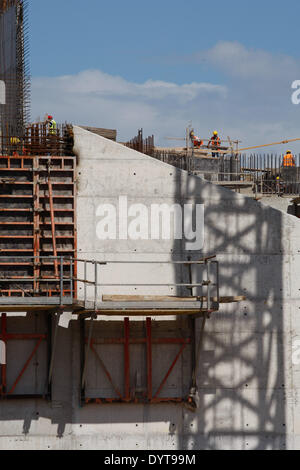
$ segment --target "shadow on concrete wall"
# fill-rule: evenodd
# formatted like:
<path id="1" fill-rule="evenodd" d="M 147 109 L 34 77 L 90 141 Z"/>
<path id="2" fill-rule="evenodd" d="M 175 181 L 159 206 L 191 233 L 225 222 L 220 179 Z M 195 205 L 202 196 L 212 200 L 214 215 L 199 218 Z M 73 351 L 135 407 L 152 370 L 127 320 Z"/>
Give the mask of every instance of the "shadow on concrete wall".
<path id="1" fill-rule="evenodd" d="M 283 303 L 282 296 L 283 286 L 282 215 L 280 211 L 274 211 L 246 198 L 237 200 L 233 197 L 224 202 L 216 201 L 213 195 L 216 191 L 216 187 L 210 186 L 211 198 L 203 185 L 198 194 L 191 193 L 188 185 L 183 187 L 179 180 L 177 193 L 183 198 L 189 197 L 205 204 L 205 218 L 206 232 L 213 240 L 213 244 L 206 240 L 205 255 L 217 255 L 220 262 L 220 281 L 221 295 L 245 295 L 248 301 L 228 309 L 221 306 L 221 312 L 208 321 L 201 358 L 198 380 L 200 399 L 200 404 L 195 424 L 195 416 L 185 412 L 184 432 L 178 436 L 178 449 L 218 449 L 231 448 L 254 449 L 284 449 L 286 445 L 285 429 L 286 425 L 284 392 L 285 384 L 283 326 Z M 225 214 L 235 225 L 235 235 L 228 237 L 228 226 L 221 229 L 218 220 Z M 255 248 L 247 243 L 249 236 L 255 241 Z M 203 256 L 202 252 L 192 255 L 193 259 Z M 274 299 L 269 307 L 267 299 Z M 225 194 L 223 188 L 221 196 Z"/>
<path id="2" fill-rule="evenodd" d="M 248 299 L 246 306 L 237 305 L 228 312 L 217 314 L 209 321 L 201 360 L 199 382 L 200 405 L 196 414 L 190 412 L 181 405 L 108 405 L 101 407 L 94 404 L 80 409 L 80 355 L 78 322 L 73 322 L 69 330 L 60 330 L 53 388 L 53 403 L 41 400 L 1 402 L 0 417 L 1 422 L 23 421 L 23 429 L 15 433 L 31 434 L 35 424 L 42 418 L 49 419 L 57 428 L 57 437 L 65 437 L 69 425 L 132 423 L 137 428 L 148 422 L 169 422 L 169 434 L 174 440 L 175 449 L 207 449 L 236 447 L 241 448 L 274 449 L 285 447 L 284 360 L 282 307 L 281 291 L 283 287 L 282 236 L 281 232 L 282 216 L 280 211 L 272 210 L 272 222 L 265 228 L 264 214 L 271 210 L 246 199 L 229 198 L 225 205 L 212 197 L 218 188 L 205 184 L 196 186 L 198 193 L 191 192 L 188 184 L 183 186 L 179 170 L 176 200 L 189 198 L 205 203 L 205 225 L 213 241 L 209 240 L 204 255 L 217 254 L 221 263 L 220 282 L 222 295 L 246 295 Z M 189 254 L 194 260 L 203 256 L 203 252 L 186 253 L 182 245 L 175 243 L 173 259 L 186 259 Z M 235 234 L 230 238 L 226 227 L 221 228 L 217 222 L 224 213 L 235 223 Z M 175 328 L 190 329 L 187 318 L 173 323 Z M 187 272 L 176 271 L 177 281 L 181 282 L 187 280 Z M 14 327 L 22 331 L 24 320 L 14 318 Z M 255 251 L 247 244 L 248 235 L 255 238 Z M 269 298 L 275 298 L 276 310 L 264 301 Z M 248 286 L 249 272 L 256 283 Z M 139 439 L 146 443 L 147 437 L 140 434 Z M 183 389 L 187 388 L 191 384 L 183 383 Z M 247 224 L 240 222 L 246 218 Z"/>

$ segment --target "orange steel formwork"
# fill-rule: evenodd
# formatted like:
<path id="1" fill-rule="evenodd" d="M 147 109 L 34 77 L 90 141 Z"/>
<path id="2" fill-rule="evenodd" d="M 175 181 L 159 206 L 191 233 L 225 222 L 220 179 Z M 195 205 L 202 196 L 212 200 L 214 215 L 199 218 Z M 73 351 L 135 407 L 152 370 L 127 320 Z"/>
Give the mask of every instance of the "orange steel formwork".
<path id="1" fill-rule="evenodd" d="M 38 398 L 48 396 L 49 399 L 51 395 L 51 391 L 50 387 L 42 394 L 15 394 L 16 387 L 18 386 L 33 360 L 37 352 L 43 341 L 48 341 L 48 353 L 49 351 L 49 341 L 52 334 L 16 334 L 8 333 L 7 324 L 7 315 L 2 313 L 1 320 L 0 340 L 5 344 L 5 351 L 4 355 L 5 357 L 4 364 L 0 365 L 1 372 L 0 379 L 0 399 L 19 398 Z M 20 368 L 16 371 L 16 375 L 12 385 L 8 387 L 7 382 L 7 360 L 7 348 L 9 341 L 29 341 L 34 342 L 33 348 L 29 356 L 24 358 L 24 362 L 20 364 Z"/>
<path id="2" fill-rule="evenodd" d="M 97 339 L 85 336 L 85 320 L 81 321 L 82 329 L 82 348 L 81 353 L 82 375 L 82 379 L 81 400 L 82 404 L 89 404 L 94 403 L 98 404 L 121 403 L 143 403 L 154 404 L 166 402 L 171 402 L 180 403 L 185 401 L 187 397 L 169 397 L 163 396 L 163 391 L 168 379 L 173 372 L 179 360 L 187 346 L 193 346 L 193 339 L 190 337 L 182 338 L 184 337 L 176 338 L 172 337 L 166 338 L 154 338 L 152 332 L 152 322 L 151 318 L 146 318 L 146 333 L 145 337 L 137 338 L 130 336 L 130 322 L 129 318 L 124 318 L 124 336 L 116 338 Z M 97 361 L 111 385 L 116 397 L 114 398 L 103 397 L 91 398 L 86 395 L 86 371 L 84 367 L 89 350 L 95 355 Z M 119 386 L 113 381 L 111 373 L 105 365 L 99 354 L 94 347 L 97 345 L 123 345 L 124 349 L 124 390 L 121 391 Z M 136 395 L 133 391 L 134 387 L 130 381 L 130 346 L 138 344 L 145 345 L 146 351 L 146 361 L 147 381 L 146 390 L 142 395 Z M 153 390 L 153 372 L 155 367 L 160 367 L 160 364 L 153 364 L 152 345 L 167 345 L 178 345 L 178 351 L 165 374 L 158 388 Z"/>
<path id="3" fill-rule="evenodd" d="M 49 311 L 47 334 L 8 334 L 7 325 L 9 319 L 5 313 L 2 314 L 1 321 L 0 340 L 4 343 L 5 351 L 10 341 L 30 341 L 34 342 L 32 351 L 24 363 L 19 366 L 5 363 L 1 365 L 0 390 L 0 398 L 31 397 L 51 397 L 51 385 L 53 360 L 55 345 L 51 345 L 52 325 L 52 318 L 57 309 L 54 297 L 60 297 L 60 304 L 64 298 L 76 298 L 77 286 L 73 279 L 77 277 L 76 263 L 77 244 L 76 215 L 76 156 L 47 156 L 15 155 L 0 155 L 0 297 L 9 310 L 9 302 L 24 306 L 24 311 L 28 310 L 26 306 L 38 299 L 45 299 L 44 305 L 54 303 Z M 44 341 L 47 341 L 48 363 L 44 365 L 48 370 L 48 385 L 40 384 L 43 390 L 43 395 L 15 394 L 17 388 Z M 7 369 L 16 368 L 16 377 L 13 384 L 7 385 Z"/>
<path id="4" fill-rule="evenodd" d="M 76 219 L 76 192 L 75 188 L 76 172 L 76 157 L 23 156 L 15 155 L 13 156 L 0 156 L 0 254 L 1 258 L 0 267 L 1 276 L 0 281 L 0 295 L 12 297 L 37 296 L 58 296 L 60 291 L 57 285 L 58 271 L 57 256 L 76 258 L 77 244 Z M 64 268 L 67 274 L 70 269 L 70 262 L 64 261 Z M 76 262 L 72 268 L 76 279 Z M 25 260 L 25 256 L 32 257 L 34 261 Z"/>

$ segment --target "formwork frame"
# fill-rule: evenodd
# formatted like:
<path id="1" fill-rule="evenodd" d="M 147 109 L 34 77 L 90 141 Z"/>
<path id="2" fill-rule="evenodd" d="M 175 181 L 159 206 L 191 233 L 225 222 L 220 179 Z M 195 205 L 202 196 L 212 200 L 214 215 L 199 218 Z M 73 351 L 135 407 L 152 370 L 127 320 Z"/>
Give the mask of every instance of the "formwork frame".
<path id="1" fill-rule="evenodd" d="M 0 155 L 0 268 L 2 272 L 0 280 L 0 302 L 4 311 L 19 310 L 30 312 L 41 311 L 48 316 L 47 334 L 12 334 L 7 331 L 8 314 L 2 313 L 0 339 L 4 344 L 6 354 L 8 344 L 14 340 L 34 342 L 30 355 L 17 371 L 15 380 L 12 386 L 7 389 L 7 368 L 12 367 L 7 362 L 7 356 L 1 366 L 0 389 L 0 399 L 17 398 L 51 398 L 51 387 L 59 314 L 58 308 L 67 300 L 70 304 L 76 296 L 76 285 L 77 267 L 76 259 L 77 247 L 76 211 L 76 156 L 22 155 L 15 152 L 11 155 Z M 23 378 L 44 341 L 47 341 L 47 383 L 42 384 L 43 391 L 41 395 L 15 394 L 15 390 Z M 52 324 L 56 313 L 56 318 L 53 345 L 52 342 Z"/>
<path id="2" fill-rule="evenodd" d="M 59 156 L 52 157 L 42 156 L 0 156 L 0 246 L 1 266 L 4 273 L 18 274 L 5 281 L 7 286 L 1 284 L 0 293 L 7 296 L 31 296 L 40 293 L 47 296 L 58 295 L 59 291 L 55 278 L 59 277 L 57 262 L 58 257 L 76 258 L 77 249 L 76 208 L 76 158 Z M 24 259 L 28 256 L 33 256 L 34 265 Z M 70 262 L 64 260 L 64 268 L 69 270 Z M 77 269 L 75 261 L 73 268 L 73 272 L 76 278 Z M 48 262 L 45 258 L 42 263 L 39 259 L 49 257 Z M 27 284 L 21 280 L 26 277 Z M 48 280 L 53 276 L 53 281 Z M 12 260 L 18 257 L 18 261 Z"/>
<path id="3" fill-rule="evenodd" d="M 86 335 L 85 320 L 81 319 L 81 377 L 82 375 L 81 400 L 81 404 L 89 404 L 94 403 L 98 404 L 121 403 L 142 403 L 155 404 L 168 402 L 181 403 L 185 401 L 187 397 L 175 397 L 161 396 L 168 379 L 173 372 L 186 347 L 192 344 L 194 337 L 178 338 L 171 337 L 159 338 L 153 338 L 152 320 L 150 316 L 146 320 L 146 334 L 144 337 L 136 338 L 130 336 L 130 320 L 127 316 L 124 320 L 124 333 L 123 337 L 100 339 L 92 338 L 91 332 L 92 328 L 91 326 L 87 337 Z M 93 353 L 114 391 L 116 396 L 115 398 L 100 397 L 94 398 L 88 397 L 86 393 L 86 369 L 88 356 L 91 351 Z M 145 345 L 146 351 L 146 361 L 147 391 L 139 397 L 131 392 L 134 388 L 130 380 L 130 345 Z M 123 345 L 124 371 L 124 389 L 122 392 L 120 388 L 113 380 L 111 371 L 109 371 L 95 347 L 98 345 Z M 153 373 L 155 366 L 153 359 L 152 349 L 153 345 L 178 345 L 178 352 L 170 364 L 159 386 L 155 391 L 153 388 Z"/>
<path id="4" fill-rule="evenodd" d="M 52 353 L 52 315 L 48 314 L 47 329 L 47 333 L 18 334 L 14 333 L 8 333 L 8 318 L 6 313 L 2 313 L 1 318 L 0 340 L 4 343 L 5 347 L 4 356 L 4 363 L 0 365 L 1 372 L 0 379 L 0 399 L 5 399 L 44 398 L 51 399 L 51 381 L 41 385 L 43 385 L 44 392 L 41 394 L 16 394 L 15 391 L 35 357 L 42 343 L 45 341 L 47 342 L 47 357 L 45 367 L 47 367 L 47 377 L 50 378 L 50 364 Z M 7 372 L 10 365 L 7 361 L 7 348 L 10 341 L 29 341 L 34 342 L 32 351 L 30 352 L 29 356 L 24 358 L 24 362 L 20 364 L 19 368 L 12 386 L 8 388 L 7 385 Z"/>
<path id="5" fill-rule="evenodd" d="M 201 316 L 206 321 L 207 316 L 218 310 L 220 301 L 219 292 L 219 267 L 214 255 L 200 260 L 164 262 L 159 263 L 188 267 L 189 282 L 166 284 L 120 284 L 122 286 L 162 286 L 160 285 L 182 287 L 192 290 L 189 298 L 167 297 L 165 299 L 148 296 L 142 301 L 134 296 L 127 296 L 122 300 L 104 294 L 100 302 L 101 288 L 110 286 L 115 288 L 118 284 L 106 284 L 97 270 L 117 261 L 105 262 L 59 257 L 59 279 L 54 275 L 46 281 L 58 283 L 58 290 L 55 294 L 39 292 L 37 296 L 0 296 L 1 309 L 32 312 L 36 310 L 42 312 L 48 311 L 51 321 L 49 336 L 52 331 L 53 316 L 56 315 L 53 339 L 49 338 L 48 349 L 48 396 L 51 391 L 52 377 L 55 365 L 55 352 L 58 334 L 60 315 L 67 310 L 79 316 L 81 320 L 81 401 L 87 404 L 93 401 L 100 403 L 139 403 L 184 402 L 187 397 L 175 397 L 161 396 L 167 381 L 187 346 L 192 345 L 192 367 L 194 372 L 198 359 L 195 355 L 195 325 L 194 318 Z M 130 334 L 130 323 L 128 315 L 135 316 L 146 316 L 145 312 L 153 316 L 168 315 L 191 315 L 193 325 L 191 337 L 181 338 L 153 338 L 152 321 L 149 315 L 146 321 L 146 333 L 144 337 L 133 338 Z M 93 353 L 96 357 L 116 393 L 117 399 L 102 397 L 92 399 L 86 395 L 86 380 L 89 355 Z M 115 344 L 124 346 L 124 373 L 125 391 L 121 393 L 120 388 L 113 383 L 112 376 L 96 350 L 97 344 Z M 146 357 L 147 393 L 142 396 L 131 395 L 133 388 L 130 382 L 130 365 L 131 361 L 130 346 L 135 344 L 146 345 Z M 153 390 L 152 381 L 154 366 L 152 352 L 153 345 L 164 345 L 162 344 L 178 345 L 179 349 L 157 390 Z M 103 340 L 93 337 L 94 320 L 100 315 L 124 316 L 124 336 Z M 39 335 L 20 335 L 8 336 L 6 329 L 6 316 L 4 316 L 2 337 L 4 342 L 10 339 L 39 340 L 17 378 L 17 384 L 21 379 L 43 338 Z M 90 296 L 87 296 L 87 288 L 83 292 L 83 298 L 78 299 L 73 287 L 76 282 L 91 286 Z M 32 257 L 9 258 L 14 266 L 19 264 L 32 265 Z M 192 265 L 204 269 L 202 281 L 193 281 Z M 78 279 L 72 268 L 75 263 L 83 263 L 84 279 Z M 15 387 L 7 392 L 5 377 L 6 364 L 3 370 L 2 396 L 12 397 Z M 42 265 L 45 258 L 54 268 L 55 257 L 34 257 L 34 264 Z M 92 265 L 94 278 L 87 279 L 87 265 Z M 85 320 L 91 318 L 88 338 L 85 332 Z M 206 289 L 207 294 L 198 296 L 194 291 L 199 288 Z M 211 275 L 211 266 L 215 266 L 215 282 L 213 282 Z M 134 262 L 130 264 L 142 263 L 146 265 L 156 263 L 156 261 L 146 262 Z M 64 269 L 66 263 L 71 270 L 65 274 Z M 21 282 L 27 282 L 28 278 L 15 278 Z M 46 282 L 45 278 L 36 278 L 36 282 Z M 11 277 L 0 279 L 11 283 Z M 213 288 L 217 295 L 215 298 Z"/>
<path id="6" fill-rule="evenodd" d="M 110 284 L 110 287 L 157 286 L 161 285 L 181 287 L 190 290 L 190 298 L 185 298 L 181 306 L 177 305 L 179 298 L 174 297 L 175 303 L 168 297 L 161 303 L 162 298 L 147 296 L 148 304 L 137 296 L 104 296 L 100 306 L 97 300 L 102 286 L 108 288 L 109 284 L 99 283 L 98 267 L 102 268 L 109 263 L 120 264 L 127 262 L 108 261 L 103 263 L 94 262 L 94 279 L 84 282 L 94 286 L 94 301 L 88 301 L 86 297 L 86 287 L 84 291 L 84 304 L 93 307 L 89 316 L 85 316 L 83 310 L 81 321 L 81 404 L 134 403 L 144 403 L 153 404 L 166 402 L 185 403 L 193 402 L 193 397 L 189 395 L 176 397 L 162 396 L 167 380 L 173 372 L 187 346 L 191 345 L 191 372 L 190 391 L 197 389 L 197 374 L 202 347 L 204 330 L 207 318 L 219 309 L 220 298 L 219 291 L 219 266 L 214 255 L 198 260 L 162 262 L 166 264 L 172 264 L 188 268 L 189 282 L 167 284 Z M 145 308 L 152 311 L 150 316 L 191 314 L 191 335 L 186 338 L 153 338 L 152 319 L 149 315 L 146 320 L 146 333 L 144 337 L 134 338 L 130 335 L 130 319 L 126 314 L 146 316 Z M 130 346 L 135 344 L 145 345 L 146 351 L 146 360 L 147 392 L 141 396 L 131 393 L 135 389 L 130 382 Z M 123 345 L 124 377 L 124 391 L 120 390 L 120 386 L 113 381 L 112 375 L 96 349 L 96 345 L 115 345 Z M 90 397 L 87 393 L 87 372 L 91 353 L 95 356 L 97 362 L 114 390 L 115 397 Z M 165 344 L 178 344 L 179 348 L 177 353 L 171 362 L 157 390 L 153 390 L 153 367 L 154 369 L 152 350 L 153 345 L 163 345 Z M 106 314 L 120 315 L 123 311 L 124 316 L 123 337 L 107 338 L 94 338 L 93 329 L 97 315 Z M 202 323 L 200 339 L 196 347 L 196 326 L 195 319 L 202 317 Z M 202 281 L 197 281 L 194 277 L 193 266 L 204 268 Z M 150 261 L 134 261 L 128 264 L 142 264 L 146 266 L 156 262 Z M 199 288 L 206 289 L 206 296 L 196 294 Z M 86 332 L 86 321 L 90 317 L 90 331 Z M 212 281 L 211 267 L 214 266 L 215 274 L 215 282 Z M 81 260 L 84 264 L 84 273 L 88 272 L 86 267 L 87 261 Z M 188 307 L 189 301 L 196 301 L 192 308 L 192 303 Z M 216 298 L 212 295 L 215 288 Z M 113 306 L 112 311 L 108 310 Z"/>

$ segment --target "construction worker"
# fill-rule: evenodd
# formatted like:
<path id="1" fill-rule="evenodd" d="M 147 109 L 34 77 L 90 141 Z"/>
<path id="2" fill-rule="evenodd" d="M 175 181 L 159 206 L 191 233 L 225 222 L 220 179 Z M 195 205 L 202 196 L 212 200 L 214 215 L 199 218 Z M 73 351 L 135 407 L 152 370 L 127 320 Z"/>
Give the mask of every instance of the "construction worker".
<path id="1" fill-rule="evenodd" d="M 57 124 L 53 117 L 50 115 L 48 115 L 47 122 L 49 135 L 56 135 L 57 131 Z"/>
<path id="2" fill-rule="evenodd" d="M 296 166 L 295 159 L 291 151 L 289 150 L 288 149 L 283 159 L 283 167 L 294 167 Z"/>
<path id="3" fill-rule="evenodd" d="M 196 148 L 200 149 L 203 144 L 203 140 L 202 140 L 198 137 L 195 135 L 194 131 L 191 131 L 190 137 L 192 141 L 194 148 Z"/>
<path id="4" fill-rule="evenodd" d="M 17 137 L 11 137 L 10 139 L 10 143 L 11 151 L 13 156 L 18 155 L 18 150 L 21 150 L 21 140 Z"/>
<path id="5" fill-rule="evenodd" d="M 49 151 L 49 155 L 54 155 L 56 151 L 57 145 L 57 124 L 53 117 L 54 116 L 48 115 L 46 120 L 46 124 L 48 129 L 48 133 L 47 146 Z"/>
<path id="6" fill-rule="evenodd" d="M 210 147 L 214 150 L 219 150 L 221 146 L 221 141 L 218 135 L 218 132 L 216 131 L 214 131 L 213 135 L 210 140 L 208 144 L 208 148 Z M 219 153 L 212 153 L 212 157 L 219 157 Z"/>

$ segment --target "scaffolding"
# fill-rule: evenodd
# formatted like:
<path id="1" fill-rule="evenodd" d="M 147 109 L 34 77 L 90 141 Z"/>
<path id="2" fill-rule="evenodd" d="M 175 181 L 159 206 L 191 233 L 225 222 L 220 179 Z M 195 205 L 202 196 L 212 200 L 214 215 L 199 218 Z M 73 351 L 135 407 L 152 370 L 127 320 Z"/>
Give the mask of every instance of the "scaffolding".
<path id="1" fill-rule="evenodd" d="M 64 256 L 75 257 L 77 248 L 76 227 L 76 195 L 75 190 L 76 168 L 76 157 L 18 156 L 2 156 L 0 158 L 0 253 L 1 261 L 0 296 L 17 297 L 32 296 L 38 292 L 42 296 L 54 296 L 60 293 L 53 275 L 58 279 L 57 256 Z M 70 272 L 70 264 L 65 261 L 64 269 Z"/>
<path id="2" fill-rule="evenodd" d="M 196 319 L 200 319 L 204 328 L 206 321 L 218 311 L 221 303 L 238 302 L 244 298 L 219 298 L 219 265 L 215 255 L 197 259 L 139 261 L 97 260 L 81 259 L 77 257 L 76 156 L 47 155 L 47 134 L 42 132 L 43 126 L 31 126 L 26 146 L 27 154 L 0 155 L 0 308 L 2 313 L 0 339 L 6 346 L 17 340 L 34 342 L 26 360 L 18 366 L 12 384 L 7 385 L 7 370 L 12 370 L 9 361 L 1 366 L 0 396 L 4 398 L 41 396 L 51 399 L 51 387 L 55 361 L 56 346 L 61 316 L 69 312 L 74 319 L 79 319 L 81 332 L 80 348 L 81 354 L 81 404 L 98 403 L 136 403 L 187 402 L 194 395 L 170 396 L 164 393 L 165 387 L 186 350 L 189 349 L 193 371 L 192 377 L 196 377 L 195 369 L 199 361 L 197 355 L 201 347 L 196 344 L 195 325 Z M 120 282 L 107 276 L 108 271 L 118 273 L 122 264 L 139 265 L 146 273 L 151 265 L 168 265 L 173 273 L 180 272 L 182 281 L 147 283 Z M 41 386 L 38 393 L 18 393 L 19 384 L 44 343 L 47 348 L 47 386 Z M 7 312 L 25 312 L 29 314 L 48 314 L 48 331 L 37 331 L 27 335 L 9 332 Z M 91 357 L 95 357 L 99 366 L 114 390 L 114 395 L 91 396 L 87 387 L 87 374 Z M 170 317 L 189 319 L 190 334 L 183 338 L 176 336 L 157 336 L 153 327 L 153 318 Z M 116 383 L 98 348 L 109 344 L 123 346 L 124 385 Z M 146 390 L 131 381 L 130 368 L 132 357 L 130 349 L 135 345 L 144 345 L 146 354 L 145 371 L 147 379 Z M 179 346 L 158 387 L 153 386 L 153 371 L 160 365 L 153 360 L 153 347 L 160 347 L 164 345 Z M 94 333 L 95 319 L 117 316 L 123 324 L 123 335 L 107 338 Z M 145 318 L 145 334 L 137 335 L 131 333 L 131 326 L 137 317 Z M 179 295 L 148 295 L 152 292 L 176 291 Z M 64 140 L 56 139 L 56 153 L 62 153 Z M 137 289 L 147 295 L 127 295 Z M 196 390 L 195 379 L 191 379 L 191 390 Z M 41 154 L 31 155 L 35 150 Z"/>
<path id="3" fill-rule="evenodd" d="M 0 0 L 0 81 L 4 88 L 4 99 L 0 105 L 0 114 L 1 136 L 9 136 L 15 138 L 21 138 L 24 134 L 25 125 L 30 120 L 30 75 L 28 55 L 29 44 L 28 31 L 28 5 L 27 0 Z M 6 148 L 1 141 L 2 151 L 6 153 Z"/>
<path id="4" fill-rule="evenodd" d="M 23 311 L 48 313 L 49 325 L 46 333 L 18 334 L 7 333 L 7 315 L 2 313 L 0 339 L 6 346 L 13 340 L 34 341 L 33 348 L 24 362 L 20 364 L 13 384 L 7 388 L 7 370 L 10 366 L 5 360 L 1 368 L 0 394 L 1 398 L 26 397 L 30 398 L 40 396 L 51 399 L 51 388 L 60 318 L 66 310 L 79 317 L 81 333 L 80 337 L 81 365 L 81 404 L 95 403 L 99 404 L 119 402 L 124 403 L 137 403 L 186 402 L 187 396 L 164 396 L 163 391 L 167 381 L 173 372 L 186 348 L 191 347 L 192 364 L 196 364 L 196 351 L 195 320 L 200 317 L 204 323 L 213 314 L 219 310 L 219 303 L 225 300 L 219 298 L 218 263 L 214 256 L 199 260 L 170 262 L 167 264 L 186 268 L 190 281 L 179 283 L 175 282 L 167 284 L 119 284 L 123 287 L 156 287 L 160 286 L 190 289 L 191 295 L 183 297 L 165 296 L 140 296 L 105 294 L 108 288 L 114 292 L 117 284 L 105 280 L 104 268 L 123 263 L 112 261 L 99 262 L 68 257 L 41 257 L 35 258 L 23 256 L 19 258 L 10 258 L 10 265 L 15 269 L 20 266 L 30 268 L 34 274 L 36 266 L 51 268 L 51 273 L 45 278 L 38 272 L 34 275 L 17 277 L 7 274 L 0 277 L 3 285 L 12 287 L 11 292 L 4 291 L 0 296 L 0 311 L 13 312 Z M 43 342 L 48 344 L 47 386 L 41 395 L 31 393 L 15 395 L 15 390 Z M 153 332 L 153 318 L 170 315 L 190 317 L 192 335 L 185 337 L 157 337 Z M 123 345 L 124 375 L 125 388 L 121 392 L 121 385 L 115 383 L 97 348 L 98 345 Z M 98 364 L 111 384 L 116 395 L 91 397 L 86 390 L 87 371 L 90 363 L 90 353 L 96 357 Z M 147 394 L 131 382 L 130 375 L 131 352 L 130 347 L 137 344 L 146 346 L 146 358 Z M 152 379 L 153 368 L 161 366 L 153 361 L 152 348 L 155 346 L 178 345 L 178 351 L 168 367 L 159 387 L 154 391 Z M 93 331 L 96 317 L 118 316 L 124 324 L 124 337 L 102 338 L 94 335 Z M 130 318 L 146 317 L 146 336 L 140 338 L 130 334 Z M 192 268 L 196 269 L 197 282 L 192 281 Z M 129 262 L 129 264 L 141 264 L 146 267 L 150 263 L 136 262 Z M 191 294 L 194 289 L 200 290 L 199 295 Z M 150 264 L 162 264 L 158 259 Z M 52 289 L 44 289 L 48 282 Z M 28 284 L 39 289 L 28 289 Z M 59 270 L 56 276 L 55 261 Z M 79 277 L 77 272 L 83 273 L 83 278 Z M 235 300 L 226 298 L 226 302 Z"/>

